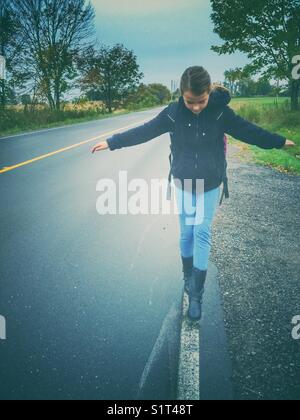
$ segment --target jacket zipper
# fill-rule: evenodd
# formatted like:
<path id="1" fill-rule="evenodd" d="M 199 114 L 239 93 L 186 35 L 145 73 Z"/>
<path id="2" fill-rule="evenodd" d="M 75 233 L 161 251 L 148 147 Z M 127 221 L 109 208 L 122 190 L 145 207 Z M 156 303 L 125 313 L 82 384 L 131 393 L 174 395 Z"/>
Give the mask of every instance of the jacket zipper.
<path id="1" fill-rule="evenodd" d="M 197 140 L 199 137 L 199 116 L 197 116 L 197 120 L 196 135 Z M 196 160 L 195 169 L 198 169 L 198 153 L 196 153 Z"/>

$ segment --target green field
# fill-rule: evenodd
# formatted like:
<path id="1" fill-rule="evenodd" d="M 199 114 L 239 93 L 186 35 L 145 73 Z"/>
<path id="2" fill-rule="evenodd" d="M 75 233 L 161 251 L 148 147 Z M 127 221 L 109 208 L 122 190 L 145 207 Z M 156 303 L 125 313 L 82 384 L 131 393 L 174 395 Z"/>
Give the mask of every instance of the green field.
<path id="1" fill-rule="evenodd" d="M 25 113 L 25 112 L 18 110 L 8 110 L 1 114 L 0 110 L 0 138 L 3 137 L 39 130 L 71 125 L 108 118 L 117 117 L 117 116 L 130 113 L 129 111 L 125 110 L 116 111 L 112 114 L 106 113 L 101 113 L 95 110 L 83 111 L 70 111 L 52 112 L 48 110 L 37 111 Z"/>
<path id="2" fill-rule="evenodd" d="M 231 105 L 242 117 L 272 132 L 277 133 L 295 142 L 297 147 L 286 148 L 279 150 L 278 149 L 266 150 L 253 146 L 248 146 L 243 148 L 244 152 L 250 151 L 253 159 L 257 163 L 274 167 L 283 172 L 287 172 L 296 174 L 300 174 L 300 111 L 290 111 L 288 98 L 279 98 L 278 105 L 275 104 L 275 98 L 250 98 L 248 99 L 233 99 Z"/>
<path id="3" fill-rule="evenodd" d="M 279 104 L 283 104 L 288 101 L 289 101 L 289 99 L 285 97 L 279 97 L 278 100 L 274 97 L 258 97 L 254 98 L 232 98 L 231 102 L 232 106 L 238 104 L 238 106 L 249 105 L 253 104 L 258 105 L 272 105 L 270 106 L 276 105 L 276 101 Z"/>

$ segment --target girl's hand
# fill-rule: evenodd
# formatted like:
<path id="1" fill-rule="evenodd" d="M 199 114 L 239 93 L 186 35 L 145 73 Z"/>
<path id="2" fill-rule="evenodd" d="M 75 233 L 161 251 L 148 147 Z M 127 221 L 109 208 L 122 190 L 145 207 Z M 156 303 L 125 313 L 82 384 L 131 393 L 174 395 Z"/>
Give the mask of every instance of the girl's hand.
<path id="1" fill-rule="evenodd" d="M 294 142 L 287 139 L 285 145 L 285 147 L 297 146 L 296 145 Z"/>
<path id="2" fill-rule="evenodd" d="M 92 152 L 93 153 L 104 150 L 107 150 L 109 147 L 107 141 L 102 141 L 104 142 L 101 142 L 97 144 L 93 147 Z"/>

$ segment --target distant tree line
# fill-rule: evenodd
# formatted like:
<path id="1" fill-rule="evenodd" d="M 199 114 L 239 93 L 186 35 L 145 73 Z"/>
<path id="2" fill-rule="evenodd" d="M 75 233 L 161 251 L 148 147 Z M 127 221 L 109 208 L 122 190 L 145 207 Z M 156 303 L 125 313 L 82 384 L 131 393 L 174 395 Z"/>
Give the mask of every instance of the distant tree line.
<path id="1" fill-rule="evenodd" d="M 249 74 L 247 71 L 247 67 L 243 68 L 245 69 L 240 68 L 232 69 L 225 71 L 224 75 L 225 79 L 224 85 L 230 90 L 232 96 L 237 97 L 271 96 L 290 96 L 289 86 L 285 84 L 285 85 L 278 82 L 271 82 L 268 76 L 262 76 L 255 80 L 251 75 L 251 71 Z"/>
<path id="2" fill-rule="evenodd" d="M 141 102 L 145 104 L 156 105 L 168 101 L 170 97 L 170 92 L 164 85 L 151 85 L 146 89 L 144 85 L 140 86 L 140 81 L 144 75 L 139 70 L 136 56 L 121 44 L 111 47 L 102 46 L 97 43 L 94 32 L 94 20 L 95 14 L 93 6 L 85 0 L 0 0 L 0 54 L 6 58 L 7 68 L 7 81 L 1 81 L 0 88 L 0 104 L 3 109 L 7 103 L 15 103 L 21 101 L 26 107 L 45 100 L 52 111 L 61 111 L 64 96 L 78 91 L 89 99 L 102 100 L 108 111 L 112 112 L 113 108 L 124 105 L 131 97 L 137 105 Z M 24 93 L 16 98 L 16 91 Z M 139 97 L 140 92 L 146 95 L 143 99 Z"/>
<path id="3" fill-rule="evenodd" d="M 78 100 L 101 100 L 109 112 L 120 107 L 140 107 L 164 104 L 172 98 L 168 88 L 160 84 L 142 85 L 141 80 L 144 75 L 140 71 L 136 56 L 121 43 L 111 47 L 101 45 L 96 41 L 94 25 L 95 12 L 91 3 L 86 0 L 0 0 L 0 54 L 6 58 L 7 68 L 7 80 L 0 80 L 0 109 L 4 109 L 7 104 L 21 102 L 27 107 L 40 102 L 47 103 L 52 111 L 61 111 L 65 98 L 79 96 Z M 222 46 L 213 46 L 212 49 L 220 54 L 230 54 L 236 51 L 244 52 L 252 62 L 243 69 L 228 70 L 225 75 L 225 82 L 235 96 L 265 95 L 272 93 L 280 94 L 281 85 L 287 83 L 287 92 L 291 98 L 292 109 L 298 109 L 299 103 L 300 80 L 292 77 L 293 57 L 300 54 L 300 0 L 211 0 L 214 30 L 224 42 Z M 270 85 L 271 80 L 278 82 L 276 87 Z"/>

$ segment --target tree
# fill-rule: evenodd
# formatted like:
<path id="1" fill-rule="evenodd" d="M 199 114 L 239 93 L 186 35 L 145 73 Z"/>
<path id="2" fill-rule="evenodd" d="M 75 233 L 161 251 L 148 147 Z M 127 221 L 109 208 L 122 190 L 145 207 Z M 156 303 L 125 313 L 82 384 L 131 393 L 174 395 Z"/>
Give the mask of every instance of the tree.
<path id="1" fill-rule="evenodd" d="M 251 64 L 252 74 L 260 73 L 276 80 L 288 81 L 291 87 L 291 99 L 292 109 L 298 109 L 300 81 L 292 79 L 292 58 L 299 52 L 300 46 L 300 0 L 246 0 L 211 0 L 212 8 L 212 18 L 214 25 L 214 30 L 224 41 L 223 46 L 213 46 L 212 49 L 220 54 L 230 54 L 236 51 L 244 52 L 252 60 Z"/>
<path id="2" fill-rule="evenodd" d="M 157 83 L 152 83 L 154 84 L 149 84 L 148 87 L 151 93 L 158 98 L 160 106 L 167 102 L 171 100 L 171 93 L 167 87 L 161 84 Z"/>
<path id="3" fill-rule="evenodd" d="M 256 94 L 262 96 L 267 96 L 271 94 L 273 89 L 268 78 L 265 76 L 258 79 L 256 86 Z"/>
<path id="4" fill-rule="evenodd" d="M 46 98 L 51 109 L 60 110 L 62 97 L 71 87 L 71 83 L 77 75 L 76 62 L 78 56 L 90 45 L 93 28 L 94 10 L 90 3 L 86 4 L 85 0 L 11 0 L 12 9 L 18 18 L 19 31 L 22 33 L 25 43 L 22 54 L 19 58 L 20 68 L 19 74 L 27 75 L 26 81 L 33 84 L 35 93 Z"/>
<path id="5" fill-rule="evenodd" d="M 225 83 L 226 83 L 232 95 L 236 96 L 238 93 L 238 89 L 239 83 L 243 76 L 243 71 L 241 68 L 237 68 L 235 69 L 231 69 L 224 72 L 225 79 Z"/>
<path id="6" fill-rule="evenodd" d="M 93 91 L 95 95 L 102 97 L 110 114 L 115 103 L 124 100 L 129 93 L 135 88 L 140 80 L 144 75 L 139 72 L 139 66 L 136 57 L 133 52 L 127 49 L 121 44 L 117 44 L 112 47 L 102 46 L 97 50 L 91 48 L 88 55 L 80 59 L 80 66 L 83 70 L 83 76 L 80 85 L 83 91 L 88 92 Z"/>
<path id="7" fill-rule="evenodd" d="M 6 81 L 2 79 L 0 82 L 0 105 L 3 110 L 7 102 L 11 96 L 13 89 L 11 85 L 10 74 L 14 66 L 14 61 L 15 61 L 21 46 L 21 41 L 19 36 L 18 25 L 17 19 L 11 8 L 11 0 L 0 0 L 0 54 L 6 59 L 7 79 Z"/>
<path id="8" fill-rule="evenodd" d="M 131 110 L 135 110 L 143 108 L 158 106 L 162 104 L 161 99 L 157 94 L 157 90 L 153 90 L 153 84 L 148 86 L 142 83 L 136 89 L 127 96 L 124 102 L 125 108 Z"/>
<path id="9" fill-rule="evenodd" d="M 230 91 L 232 95 L 234 95 L 235 87 L 235 80 L 236 82 L 234 75 L 234 71 L 232 70 L 226 70 L 224 73 L 226 88 L 227 86 Z"/>
<path id="10" fill-rule="evenodd" d="M 257 93 L 257 85 L 255 81 L 249 77 L 242 77 L 238 84 L 238 91 L 240 96 L 243 97 L 254 97 Z"/>

